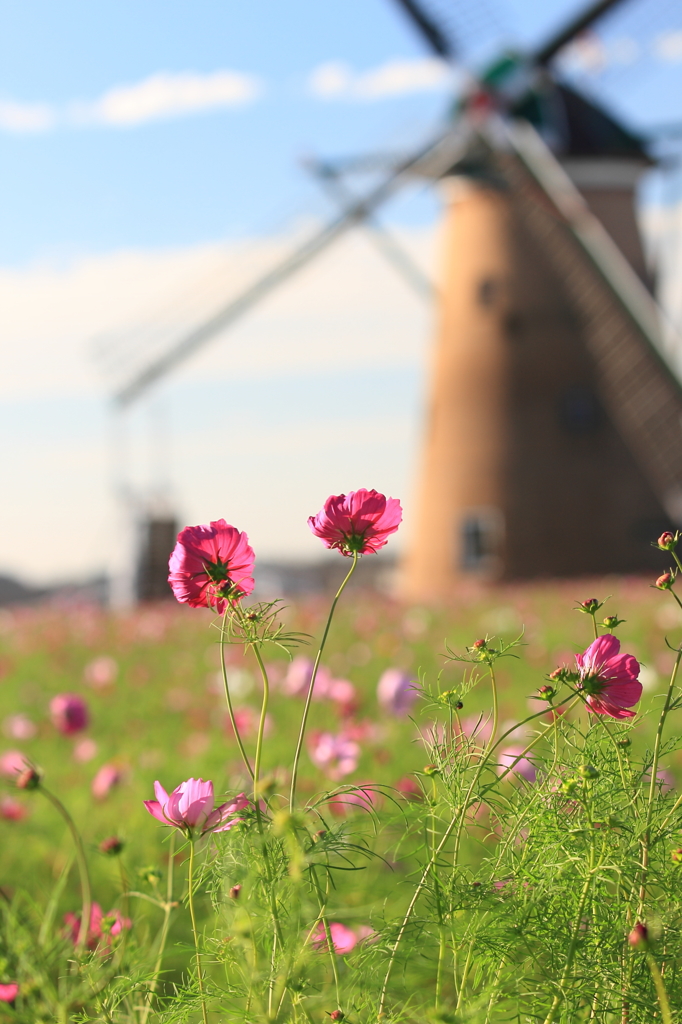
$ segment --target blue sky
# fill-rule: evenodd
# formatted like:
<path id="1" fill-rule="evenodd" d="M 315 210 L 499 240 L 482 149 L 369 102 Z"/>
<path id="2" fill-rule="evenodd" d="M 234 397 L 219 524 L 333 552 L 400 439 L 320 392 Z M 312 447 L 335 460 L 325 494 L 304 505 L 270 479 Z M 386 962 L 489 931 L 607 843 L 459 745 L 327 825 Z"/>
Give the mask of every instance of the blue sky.
<path id="1" fill-rule="evenodd" d="M 236 293 L 333 212 L 300 165 L 301 157 L 409 151 L 435 132 L 449 105 L 456 76 L 433 60 L 393 0 L 61 0 L 0 2 L 0 347 L 4 369 L 0 386 L 0 469 L 7 486 L 0 543 L 0 569 L 33 579 L 84 575 L 111 566 L 119 525 L 112 499 L 108 381 L 93 362 L 93 337 L 105 334 L 138 346 L 143 324 L 189 322 Z M 143 501 L 159 472 L 150 448 L 156 416 L 168 424 L 166 498 L 185 522 L 225 516 L 249 531 L 265 555 L 313 557 L 317 552 L 304 524 L 329 491 L 372 485 L 404 497 L 408 535 L 434 312 L 411 293 L 358 233 L 179 372 L 128 417 L 130 471 Z M 564 72 L 637 128 L 682 120 L 682 15 L 672 0 L 630 0 L 563 58 Z M 424 1 L 448 18 L 469 68 L 481 67 L 503 42 L 531 49 L 581 6 L 576 0 Z M 435 189 L 410 189 L 382 213 L 425 274 L 436 278 L 439 201 Z M 648 184 L 644 199 L 674 205 L 681 195 L 679 173 Z M 49 492 L 49 528 L 62 542 L 36 552 L 29 539 L 43 524 Z M 272 486 L 278 487 L 282 523 L 273 525 L 268 508 Z"/>

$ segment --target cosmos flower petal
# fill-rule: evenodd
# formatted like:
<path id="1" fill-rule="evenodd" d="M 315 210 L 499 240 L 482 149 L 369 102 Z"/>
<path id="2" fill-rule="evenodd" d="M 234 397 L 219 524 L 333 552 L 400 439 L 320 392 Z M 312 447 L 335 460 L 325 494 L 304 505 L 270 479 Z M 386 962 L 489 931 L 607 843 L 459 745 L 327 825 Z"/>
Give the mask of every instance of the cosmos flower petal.
<path id="1" fill-rule="evenodd" d="M 170 824 L 164 813 L 163 808 L 159 802 L 154 800 L 146 800 L 144 803 L 145 808 L 158 820 L 164 824 Z"/>

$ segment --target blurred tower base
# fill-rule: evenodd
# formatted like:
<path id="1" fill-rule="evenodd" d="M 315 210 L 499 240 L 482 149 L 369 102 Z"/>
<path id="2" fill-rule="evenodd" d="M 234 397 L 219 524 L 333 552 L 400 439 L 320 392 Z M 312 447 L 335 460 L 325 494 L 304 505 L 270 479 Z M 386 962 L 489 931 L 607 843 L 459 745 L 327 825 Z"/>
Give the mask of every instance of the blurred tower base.
<path id="1" fill-rule="evenodd" d="M 656 460 L 639 445 L 658 409 L 668 408 L 671 387 L 679 403 L 679 389 L 598 269 L 590 260 L 550 199 L 514 154 L 491 153 L 475 167 L 443 180 L 446 196 L 441 297 L 414 530 L 401 575 L 403 596 L 420 601 L 445 599 L 465 579 L 497 580 L 655 571 L 662 566 L 650 542 L 671 525 L 675 495 L 658 485 Z M 640 278 L 646 273 L 634 216 L 634 185 L 647 160 L 581 159 L 574 167 L 592 211 L 608 228 Z M 682 451 L 682 431 L 673 425 L 660 433 L 660 454 L 673 466 Z"/>
<path id="2" fill-rule="evenodd" d="M 168 583 L 168 568 L 169 558 L 177 540 L 178 526 L 177 520 L 172 515 L 150 515 L 142 519 L 139 525 L 139 542 L 135 578 L 134 595 L 137 602 L 144 602 L 171 599 L 173 595 Z"/>

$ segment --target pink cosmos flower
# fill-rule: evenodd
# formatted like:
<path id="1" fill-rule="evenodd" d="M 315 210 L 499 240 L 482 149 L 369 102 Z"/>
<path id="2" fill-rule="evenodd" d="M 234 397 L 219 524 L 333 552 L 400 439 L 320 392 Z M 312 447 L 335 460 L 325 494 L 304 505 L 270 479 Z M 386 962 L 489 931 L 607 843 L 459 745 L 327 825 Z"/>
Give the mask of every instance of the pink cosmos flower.
<path id="1" fill-rule="evenodd" d="M 94 778 L 91 785 L 91 793 L 98 799 L 105 799 L 109 794 L 113 788 L 121 782 L 122 775 L 119 769 L 112 764 L 105 764 L 99 769 Z"/>
<path id="2" fill-rule="evenodd" d="M 10 1003 L 15 1000 L 19 992 L 19 985 L 16 983 L 10 983 L 6 984 L 0 984 L 0 1002 Z"/>
<path id="3" fill-rule="evenodd" d="M 639 662 L 630 654 L 620 654 L 620 641 L 613 634 L 606 634 L 599 637 L 581 654 L 576 655 L 580 678 L 577 685 L 586 695 L 586 703 L 589 711 L 619 719 L 635 717 L 635 711 L 625 710 L 636 704 L 641 699 L 643 687 L 638 678 L 640 669 Z"/>
<path id="4" fill-rule="evenodd" d="M 27 740 L 33 738 L 37 732 L 37 728 L 34 722 L 24 714 L 20 713 L 6 718 L 3 723 L 3 730 L 8 737 L 18 740 Z"/>
<path id="5" fill-rule="evenodd" d="M 347 494 L 329 496 L 319 514 L 308 518 L 308 524 L 313 533 L 322 540 L 326 547 L 338 550 L 344 555 L 375 553 L 386 544 L 389 536 L 397 530 L 402 518 L 402 510 L 398 499 L 388 498 L 374 490 L 363 489 Z"/>
<path id="6" fill-rule="evenodd" d="M 22 821 L 27 815 L 27 811 L 24 805 L 10 796 L 3 796 L 0 800 L 0 818 L 7 821 Z"/>
<path id="7" fill-rule="evenodd" d="M 502 750 L 498 756 L 498 772 L 501 773 L 510 768 L 510 774 L 516 773 L 529 782 L 534 782 L 536 778 L 536 769 L 530 760 L 526 757 L 521 756 L 525 748 L 519 745 L 517 746 L 512 745 Z"/>
<path id="8" fill-rule="evenodd" d="M 97 743 L 90 738 L 83 738 L 74 744 L 73 753 L 73 759 L 80 763 L 85 763 L 91 760 L 97 755 L 98 749 Z"/>
<path id="9" fill-rule="evenodd" d="M 118 910 L 112 910 L 105 916 L 98 902 L 93 902 L 91 907 L 90 922 L 86 943 L 88 949 L 95 949 L 103 938 L 109 943 L 111 937 L 117 937 L 124 929 L 129 930 L 132 925 L 131 920 L 122 916 Z M 74 945 L 77 943 L 80 931 L 81 915 L 69 912 L 64 915 L 64 921 L 67 927 L 67 933 Z"/>
<path id="10" fill-rule="evenodd" d="M 283 682 L 283 689 L 290 696 L 304 697 L 307 693 L 314 666 L 313 661 L 303 655 L 298 655 L 292 659 Z M 324 665 L 320 665 L 318 669 L 313 697 L 317 700 L 327 696 L 329 688 L 332 682 L 332 675 Z"/>
<path id="11" fill-rule="evenodd" d="M 63 735 L 72 735 L 86 728 L 89 723 L 89 713 L 86 703 L 80 696 L 70 693 L 56 695 L 50 702 L 50 711 L 53 724 Z"/>
<path id="12" fill-rule="evenodd" d="M 360 754 L 360 747 L 358 743 L 347 738 L 342 734 L 334 734 L 327 732 L 312 734 L 310 746 L 310 756 L 314 764 L 319 768 L 323 769 L 331 779 L 337 780 L 353 772 L 357 767 Z"/>
<path id="13" fill-rule="evenodd" d="M 188 527 L 181 531 L 169 562 L 169 583 L 177 600 L 192 607 L 208 607 L 220 613 L 224 611 L 227 601 L 235 602 L 252 592 L 254 585 L 252 575 L 255 557 L 246 535 L 221 519 L 208 524 Z"/>
<path id="14" fill-rule="evenodd" d="M 381 675 L 377 689 L 377 698 L 382 709 L 393 715 L 402 717 L 408 715 L 414 702 L 418 695 L 414 688 L 412 678 L 398 668 L 389 668 Z"/>
<path id="15" fill-rule="evenodd" d="M 354 931 L 343 924 L 338 922 L 330 922 L 329 929 L 335 953 L 339 955 L 350 953 L 359 941 L 359 937 Z M 312 941 L 315 947 L 327 949 L 327 936 L 323 923 L 319 922 L 313 937 Z"/>
<path id="16" fill-rule="evenodd" d="M 27 765 L 27 761 L 25 756 L 22 752 L 15 750 L 10 750 L 0 755 L 0 774 L 6 778 L 13 779 L 26 769 Z"/>
<path id="17" fill-rule="evenodd" d="M 94 659 L 85 666 L 83 675 L 86 682 L 94 688 L 99 689 L 106 688 L 114 682 L 118 674 L 118 664 L 114 658 L 106 655 L 102 655 Z"/>
<path id="18" fill-rule="evenodd" d="M 230 801 L 214 808 L 214 787 L 211 781 L 196 780 L 192 778 L 181 784 L 169 795 L 157 780 L 154 785 L 157 800 L 144 801 L 146 809 L 158 820 L 164 824 L 173 826 L 191 835 L 196 831 L 201 835 L 211 832 L 227 831 L 242 819 L 229 817 L 248 806 L 249 802 L 243 793 L 239 794 Z"/>

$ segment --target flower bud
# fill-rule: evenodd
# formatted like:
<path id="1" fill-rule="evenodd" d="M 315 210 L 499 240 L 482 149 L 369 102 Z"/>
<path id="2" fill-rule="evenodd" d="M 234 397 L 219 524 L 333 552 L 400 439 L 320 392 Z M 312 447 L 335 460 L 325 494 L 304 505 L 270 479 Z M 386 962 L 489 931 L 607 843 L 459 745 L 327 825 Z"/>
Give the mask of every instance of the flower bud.
<path id="1" fill-rule="evenodd" d="M 673 586 L 675 579 L 674 575 L 669 571 L 656 578 L 655 587 L 662 590 L 670 590 Z"/>
<path id="2" fill-rule="evenodd" d="M 626 736 L 620 738 L 616 741 L 618 746 L 622 748 L 628 748 L 631 744 L 631 740 Z"/>
<path id="3" fill-rule="evenodd" d="M 628 936 L 628 942 L 632 949 L 645 949 L 648 945 L 648 930 L 646 926 L 643 922 L 638 921 L 634 926 Z"/>
<path id="4" fill-rule="evenodd" d="M 658 538 L 657 545 L 659 549 L 667 551 L 674 550 L 677 544 L 677 540 L 678 538 L 669 531 L 666 531 Z"/>
<path id="5" fill-rule="evenodd" d="M 487 644 L 487 639 L 478 639 L 473 643 L 472 648 L 475 650 L 482 650 L 486 648 Z"/>
<path id="6" fill-rule="evenodd" d="M 16 776 L 16 787 L 23 790 L 34 790 L 38 788 L 40 784 L 40 775 L 35 768 L 28 766 Z"/>
<path id="7" fill-rule="evenodd" d="M 123 840 L 116 836 L 112 836 L 103 840 L 99 845 L 100 852 L 109 856 L 118 856 L 124 848 L 125 844 Z"/>
<path id="8" fill-rule="evenodd" d="M 162 873 L 158 868 L 152 867 L 146 867 L 138 870 L 138 876 L 144 881 L 153 885 L 162 879 Z"/>
<path id="9" fill-rule="evenodd" d="M 612 615 L 604 617 L 602 624 L 605 628 L 612 629 L 616 628 L 622 620 L 618 619 L 617 615 Z"/>
<path id="10" fill-rule="evenodd" d="M 597 779 L 600 773 L 593 765 L 582 765 L 577 770 L 581 778 L 587 781 L 591 781 Z"/>
<path id="11" fill-rule="evenodd" d="M 538 693 L 538 698 L 545 701 L 551 701 L 555 695 L 555 691 L 553 687 L 546 685 L 544 685 L 539 688 Z"/>
<path id="12" fill-rule="evenodd" d="M 601 607 L 602 603 L 598 599 L 593 597 L 579 602 L 579 609 L 587 614 L 593 614 Z"/>
<path id="13" fill-rule="evenodd" d="M 333 1011 L 329 1014 L 331 1021 L 342 1021 L 345 1016 L 344 1012 L 339 1009 Z"/>
<path id="14" fill-rule="evenodd" d="M 234 900 L 239 899 L 242 887 L 239 883 L 232 886 L 229 891 L 229 897 Z"/>
<path id="15" fill-rule="evenodd" d="M 671 859 L 673 863 L 678 864 L 682 863 L 682 848 L 677 848 L 671 852 Z"/>
<path id="16" fill-rule="evenodd" d="M 566 796 L 571 797 L 575 795 L 579 787 L 579 783 L 577 779 L 572 779 L 564 782 L 561 786 L 560 790 L 562 794 Z"/>
<path id="17" fill-rule="evenodd" d="M 424 767 L 423 772 L 428 776 L 434 776 L 440 774 L 440 768 L 435 764 L 429 764 Z"/>

